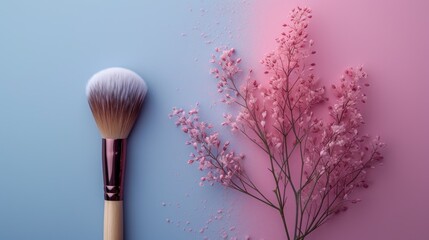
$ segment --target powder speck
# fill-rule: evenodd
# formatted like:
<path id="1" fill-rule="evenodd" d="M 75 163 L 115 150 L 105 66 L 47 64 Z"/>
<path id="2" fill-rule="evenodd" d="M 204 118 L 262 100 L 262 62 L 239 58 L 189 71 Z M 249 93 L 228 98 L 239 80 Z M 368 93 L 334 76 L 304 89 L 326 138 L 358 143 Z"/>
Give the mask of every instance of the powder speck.
<path id="1" fill-rule="evenodd" d="M 228 237 L 228 233 L 226 231 L 222 231 L 221 233 L 221 237 L 224 239 L 227 239 Z"/>

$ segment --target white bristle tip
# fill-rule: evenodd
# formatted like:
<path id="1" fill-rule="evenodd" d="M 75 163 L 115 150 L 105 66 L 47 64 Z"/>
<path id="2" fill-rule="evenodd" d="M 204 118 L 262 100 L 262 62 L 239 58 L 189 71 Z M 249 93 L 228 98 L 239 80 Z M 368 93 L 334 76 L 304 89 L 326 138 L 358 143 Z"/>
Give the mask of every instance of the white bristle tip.
<path id="1" fill-rule="evenodd" d="M 119 67 L 111 67 L 113 68 L 108 68 L 100 71 L 93 75 L 88 82 L 86 88 L 86 95 L 88 96 L 92 89 L 99 87 L 101 84 L 109 89 L 113 90 L 116 85 L 118 80 L 126 80 L 130 82 L 132 86 L 136 88 L 143 93 L 143 96 L 145 96 L 147 92 L 147 86 L 144 80 L 136 73 L 128 69 Z"/>

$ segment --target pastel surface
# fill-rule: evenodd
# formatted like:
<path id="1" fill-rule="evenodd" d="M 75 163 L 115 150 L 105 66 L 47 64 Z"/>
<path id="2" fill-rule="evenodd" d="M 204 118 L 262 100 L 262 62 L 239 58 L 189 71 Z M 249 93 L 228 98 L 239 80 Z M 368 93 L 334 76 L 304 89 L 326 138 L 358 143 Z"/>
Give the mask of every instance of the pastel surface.
<path id="1" fill-rule="evenodd" d="M 369 132 L 379 133 L 387 142 L 385 166 L 372 173 L 373 186 L 360 194 L 363 201 L 316 232 L 312 239 L 324 240 L 339 239 L 357 240 L 366 239 L 423 239 L 429 236 L 427 224 L 429 194 L 427 153 L 429 112 L 427 94 L 429 88 L 427 60 L 429 56 L 428 5 L 425 1 L 317 0 L 217 1 L 151 1 L 147 0 L 111 1 L 92 0 L 56 1 L 39 0 L 25 1 L 5 0 L 0 5 L 0 30 L 2 38 L 0 45 L 0 188 L 2 192 L 0 203 L 0 239 L 101 239 L 103 228 L 103 189 L 101 171 L 101 139 L 86 100 L 85 87 L 89 78 L 99 70 L 114 66 L 130 68 L 147 81 L 149 91 L 139 121 L 130 137 L 129 146 L 124 207 L 126 239 L 201 239 L 205 236 L 218 240 L 221 227 L 237 226 L 239 238 L 248 233 L 256 238 L 279 239 L 283 231 L 276 225 L 280 222 L 263 206 L 218 187 L 198 187 L 200 172 L 186 164 L 189 149 L 183 144 L 184 138 L 167 116 L 173 106 L 190 107 L 199 101 L 204 116 L 220 122 L 222 109 L 210 108 L 217 99 L 215 81 L 209 77 L 209 59 L 215 47 L 226 44 L 236 48 L 246 64 L 257 65 L 263 54 L 271 49 L 289 10 L 297 4 L 307 5 L 314 10 L 312 33 L 318 53 L 317 70 L 325 83 L 336 80 L 343 67 L 364 63 L 372 81 L 365 111 Z M 199 230 L 215 211 L 234 207 L 231 219 L 200 235 Z M 261 220 L 267 223 L 260 227 Z"/>

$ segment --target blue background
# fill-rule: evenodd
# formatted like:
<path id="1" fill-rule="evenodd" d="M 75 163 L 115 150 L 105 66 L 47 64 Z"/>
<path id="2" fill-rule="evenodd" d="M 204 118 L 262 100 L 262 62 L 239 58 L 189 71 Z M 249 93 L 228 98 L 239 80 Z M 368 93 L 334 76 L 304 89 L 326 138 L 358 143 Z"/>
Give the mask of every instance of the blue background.
<path id="1" fill-rule="evenodd" d="M 125 201 L 125 224 L 126 239 L 202 239 L 204 235 L 217 240 L 220 230 L 235 219 L 226 219 L 202 234 L 196 233 L 212 213 L 221 208 L 225 208 L 230 196 L 219 188 L 202 188 L 198 186 L 199 172 L 185 163 L 189 150 L 183 143 L 185 139 L 167 116 L 173 106 L 191 107 L 197 100 L 207 107 L 215 101 L 215 83 L 208 74 L 210 54 L 217 45 L 237 43 L 245 34 L 231 36 L 240 30 L 236 22 L 246 10 L 237 11 L 244 6 L 230 1 L 208 1 L 78 0 L 68 1 L 34 0 L 30 1 L 2 0 L 0 4 L 0 157 L 0 239 L 92 239 L 102 239 L 103 191 L 101 168 L 101 140 L 86 101 L 85 86 L 92 74 L 104 68 L 117 66 L 131 68 L 146 80 L 149 90 L 142 114 L 129 140 Z M 183 232 L 184 221 L 190 221 L 187 230 Z M 166 223 L 166 218 L 172 219 L 173 223 Z"/>

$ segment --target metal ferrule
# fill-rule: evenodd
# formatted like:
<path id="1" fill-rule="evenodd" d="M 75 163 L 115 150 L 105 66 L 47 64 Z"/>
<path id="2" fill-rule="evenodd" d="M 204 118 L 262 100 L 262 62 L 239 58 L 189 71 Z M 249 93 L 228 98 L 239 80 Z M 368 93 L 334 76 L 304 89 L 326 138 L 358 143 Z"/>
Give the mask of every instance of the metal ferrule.
<path id="1" fill-rule="evenodd" d="M 104 188 L 104 199 L 112 201 L 123 201 L 123 187 L 125 166 L 126 154 L 126 139 L 102 139 L 102 164 L 103 168 Z"/>

